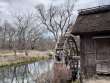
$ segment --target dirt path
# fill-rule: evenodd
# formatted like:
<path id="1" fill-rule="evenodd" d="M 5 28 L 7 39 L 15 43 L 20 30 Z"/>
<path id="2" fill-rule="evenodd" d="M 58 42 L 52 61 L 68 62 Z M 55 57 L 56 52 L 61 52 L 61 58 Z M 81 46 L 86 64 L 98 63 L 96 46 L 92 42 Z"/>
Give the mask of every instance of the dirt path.
<path id="1" fill-rule="evenodd" d="M 102 79 L 98 79 L 100 80 L 90 80 L 83 83 L 110 83 L 110 79 L 108 80 Z"/>

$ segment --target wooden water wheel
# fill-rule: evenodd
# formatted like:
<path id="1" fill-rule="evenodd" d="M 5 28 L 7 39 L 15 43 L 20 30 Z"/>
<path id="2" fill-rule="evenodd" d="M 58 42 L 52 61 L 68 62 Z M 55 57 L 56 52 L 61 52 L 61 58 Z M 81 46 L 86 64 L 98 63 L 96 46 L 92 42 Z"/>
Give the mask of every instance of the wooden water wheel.
<path id="1" fill-rule="evenodd" d="M 75 40 L 73 35 L 69 34 L 66 34 L 66 35 L 60 38 L 59 39 L 59 40 L 56 45 L 56 49 L 55 47 L 56 51 L 56 58 L 58 56 L 59 57 L 59 61 L 63 59 L 67 59 L 65 58 L 71 59 L 69 58 L 73 59 L 75 57 L 73 56 L 78 56 L 78 48 Z"/>
<path id="2" fill-rule="evenodd" d="M 75 40 L 73 35 L 71 34 L 66 34 L 66 35 L 58 39 L 60 40 L 57 42 L 56 49 L 56 56 L 55 57 L 58 62 L 62 62 L 68 66 L 69 66 L 70 69 L 72 73 L 72 77 L 74 77 L 71 79 L 75 80 L 73 79 L 77 79 L 76 75 L 78 71 L 79 62 L 80 58 L 78 54 L 78 48 Z"/>

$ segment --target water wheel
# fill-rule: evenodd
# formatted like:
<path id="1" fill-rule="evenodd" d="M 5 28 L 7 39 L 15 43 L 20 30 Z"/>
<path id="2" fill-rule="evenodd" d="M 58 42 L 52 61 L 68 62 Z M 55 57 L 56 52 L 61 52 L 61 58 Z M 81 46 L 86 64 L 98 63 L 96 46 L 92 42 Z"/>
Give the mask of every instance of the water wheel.
<path id="1" fill-rule="evenodd" d="M 70 34 L 66 34 L 66 35 L 58 39 L 60 40 L 57 42 L 56 49 L 56 57 L 57 61 L 61 61 L 68 66 L 69 66 L 70 69 L 72 73 L 72 80 L 73 80 L 77 79 L 76 75 L 78 71 L 79 62 L 80 58 L 78 54 L 79 54 L 78 51 L 77 43 L 76 42 L 74 36 Z"/>
<path id="2" fill-rule="evenodd" d="M 78 48 L 75 40 L 73 35 L 68 35 L 67 34 L 66 39 L 64 42 L 63 50 L 66 56 L 78 56 Z"/>
<path id="3" fill-rule="evenodd" d="M 60 38 L 59 39 L 59 40 L 56 45 L 56 56 L 60 57 L 58 58 L 62 60 L 62 58 L 69 59 L 71 58 L 72 59 L 75 57 L 73 56 L 78 56 L 78 48 L 75 40 L 73 35 L 69 34 L 70 35 L 66 35 Z M 59 59 L 59 61 L 60 61 L 60 60 Z M 69 60 L 68 59 L 68 61 L 69 61 Z"/>

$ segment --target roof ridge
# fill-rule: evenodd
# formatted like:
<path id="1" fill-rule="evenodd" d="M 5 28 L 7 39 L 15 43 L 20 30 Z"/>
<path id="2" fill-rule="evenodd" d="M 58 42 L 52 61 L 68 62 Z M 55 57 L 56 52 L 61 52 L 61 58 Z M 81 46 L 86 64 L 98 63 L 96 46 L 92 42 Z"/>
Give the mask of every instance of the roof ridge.
<path id="1" fill-rule="evenodd" d="M 110 11 L 110 5 L 103 5 L 101 6 L 97 6 L 89 8 L 83 9 L 78 10 L 80 15 L 84 15 L 97 13 L 108 11 Z"/>

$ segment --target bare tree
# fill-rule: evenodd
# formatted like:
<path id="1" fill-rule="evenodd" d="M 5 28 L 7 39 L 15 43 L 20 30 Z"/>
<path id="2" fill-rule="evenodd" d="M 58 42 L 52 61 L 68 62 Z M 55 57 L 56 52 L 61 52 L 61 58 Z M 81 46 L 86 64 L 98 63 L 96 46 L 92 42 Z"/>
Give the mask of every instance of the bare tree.
<path id="1" fill-rule="evenodd" d="M 40 20 L 42 25 L 46 27 L 47 30 L 53 34 L 55 41 L 57 41 L 59 36 L 61 36 L 65 35 L 65 34 L 73 23 L 72 20 L 73 22 L 72 18 L 73 20 L 73 15 L 72 11 L 73 13 L 74 4 L 75 3 L 71 4 L 70 0 L 67 0 L 66 4 L 64 4 L 61 6 L 55 6 L 51 4 L 49 8 L 47 9 L 44 8 L 46 7 L 42 4 L 38 5 L 36 8 L 38 12 L 39 16 L 38 14 L 39 21 Z"/>
<path id="2" fill-rule="evenodd" d="M 2 26 L 0 26 L 0 48 L 2 48 Z"/>
<path id="3" fill-rule="evenodd" d="M 19 49 L 22 49 L 20 50 L 25 49 L 25 41 L 26 33 L 28 29 L 29 27 L 30 29 L 30 20 L 31 20 L 29 16 L 21 15 L 19 15 L 15 17 L 16 21 L 15 22 L 17 30 L 17 35 L 18 39 Z"/>
<path id="4" fill-rule="evenodd" d="M 15 44 L 15 40 L 16 36 L 15 38 L 16 29 L 12 26 L 12 24 L 7 21 L 4 21 L 3 25 L 0 27 L 0 35 L 1 39 L 0 43 L 1 45 L 1 49 L 7 49 L 11 50 L 14 49 Z"/>
<path id="5" fill-rule="evenodd" d="M 14 55 L 16 56 L 16 36 L 17 30 L 14 28 L 16 27 L 14 27 L 10 24 L 8 24 L 7 35 L 8 33 L 8 43 L 7 41 L 8 45 L 7 43 L 8 49 L 9 49 L 14 51 Z"/>
<path id="6" fill-rule="evenodd" d="M 6 46 L 6 41 L 7 29 L 7 22 L 5 22 L 2 26 L 2 48 L 3 50 Z"/>
<path id="7" fill-rule="evenodd" d="M 15 16 L 15 21 L 16 19 L 15 24 L 15 25 L 17 29 L 17 38 L 18 46 L 17 44 L 18 50 L 25 50 L 25 55 L 28 55 L 27 50 L 30 49 L 35 49 L 36 43 L 42 34 L 43 29 L 42 31 L 41 27 L 40 29 L 35 20 L 35 18 L 33 14 L 32 14 L 29 14 L 25 15 L 21 15 Z"/>
<path id="8" fill-rule="evenodd" d="M 37 42 L 40 38 L 42 36 L 42 32 L 43 30 L 37 27 L 33 27 L 35 28 L 31 28 L 28 33 L 27 37 L 28 39 L 27 38 L 28 42 L 29 46 L 30 44 L 30 49 L 35 49 L 36 44 Z"/>
<path id="9" fill-rule="evenodd" d="M 39 40 L 38 44 L 37 42 L 38 47 L 37 50 L 45 51 L 46 50 L 53 50 L 55 45 L 55 42 L 53 38 L 50 38 L 42 36 Z"/>
<path id="10" fill-rule="evenodd" d="M 25 50 L 25 54 L 28 55 L 27 50 L 27 36 L 28 32 L 27 34 L 28 31 L 31 27 L 33 18 L 32 14 L 28 14 L 26 15 L 19 15 L 15 16 L 15 21 L 16 19 L 15 24 L 15 25 L 17 29 L 17 33 L 18 45 L 17 46 L 19 50 Z"/>
<path id="11" fill-rule="evenodd" d="M 7 36 L 8 34 L 7 38 L 8 42 L 6 43 L 9 45 L 7 45 L 9 49 L 12 49 L 13 47 L 14 41 L 16 30 L 11 24 L 7 23 Z"/>

